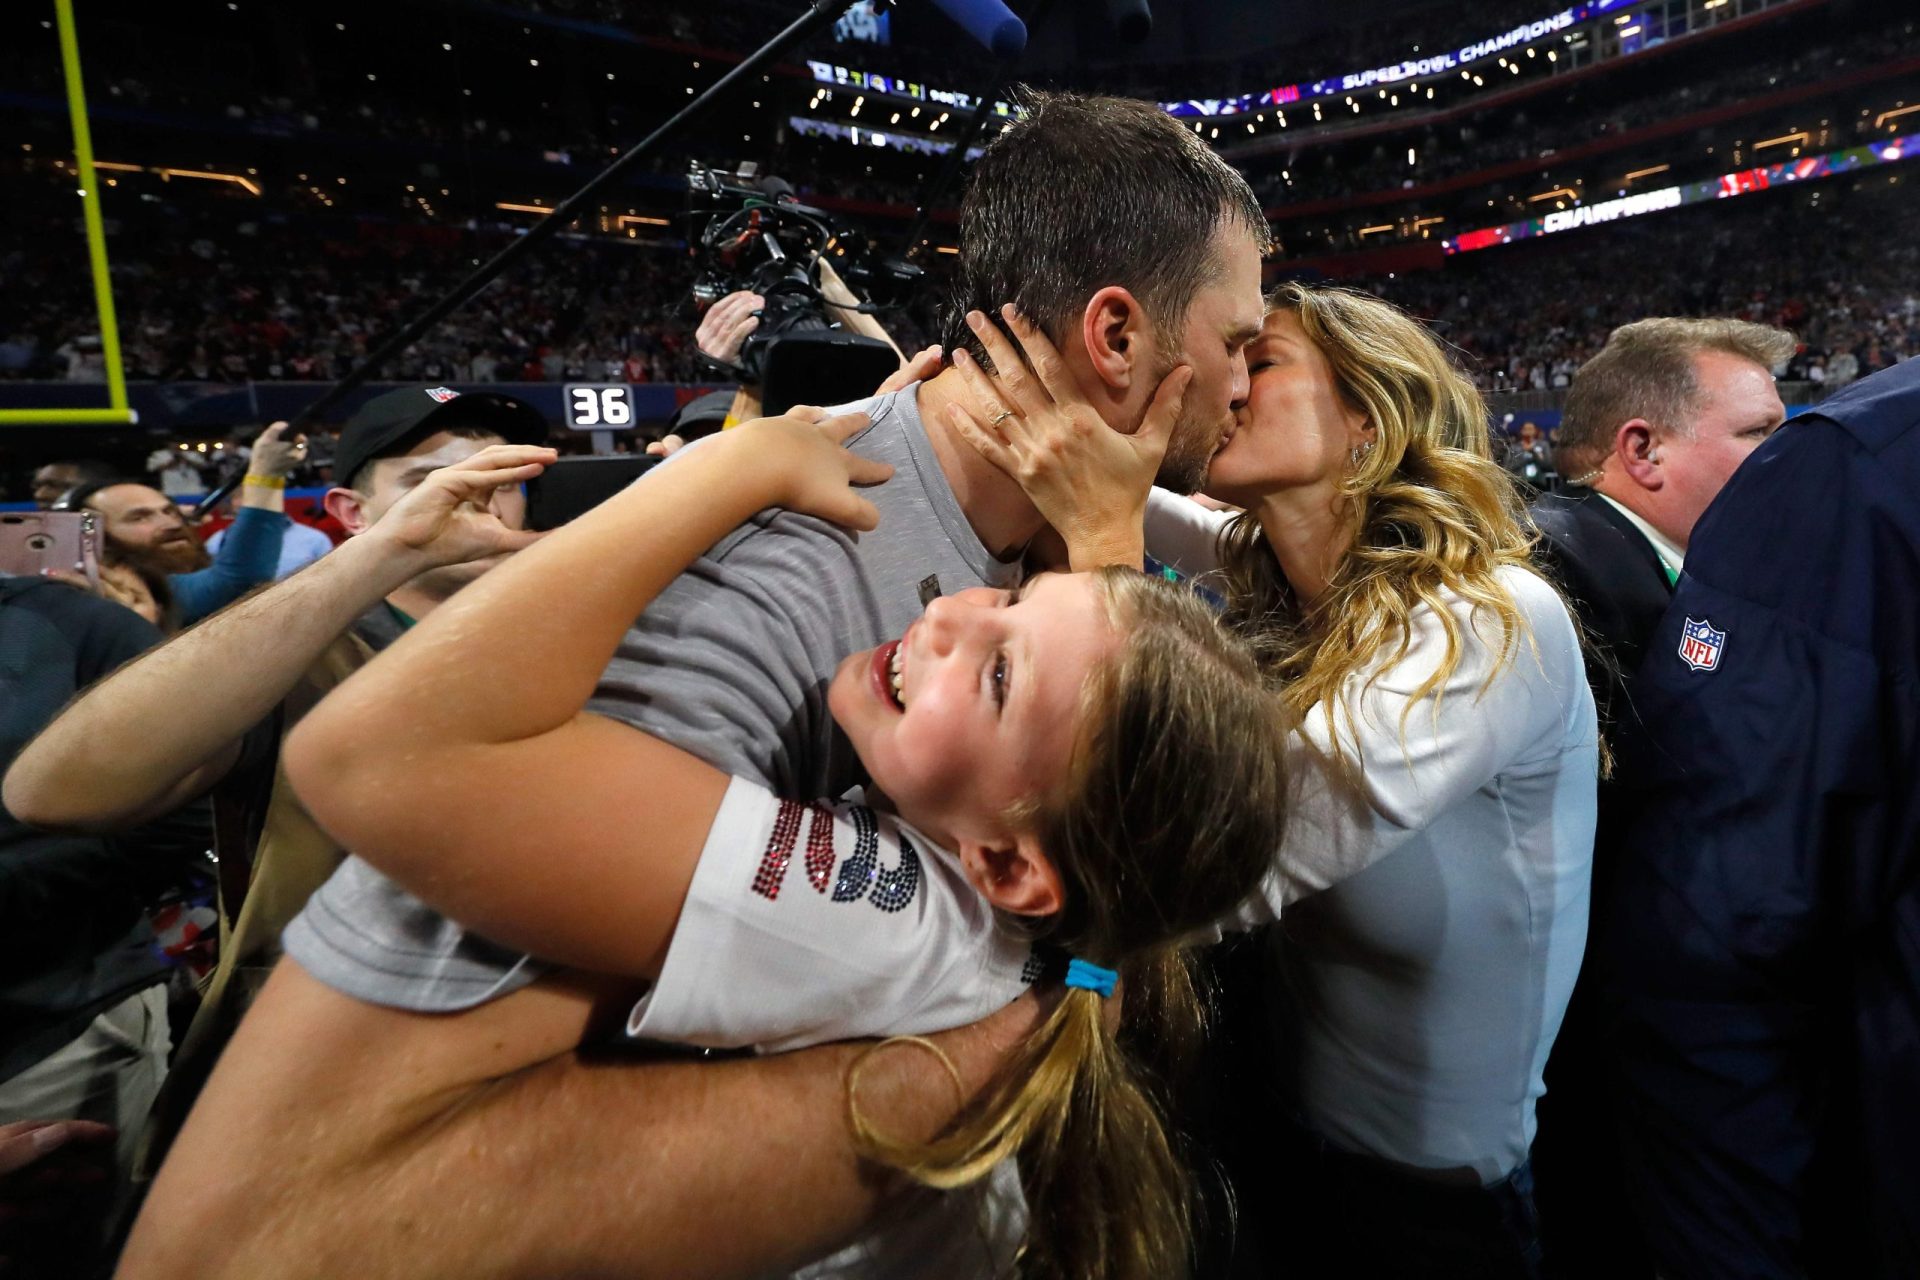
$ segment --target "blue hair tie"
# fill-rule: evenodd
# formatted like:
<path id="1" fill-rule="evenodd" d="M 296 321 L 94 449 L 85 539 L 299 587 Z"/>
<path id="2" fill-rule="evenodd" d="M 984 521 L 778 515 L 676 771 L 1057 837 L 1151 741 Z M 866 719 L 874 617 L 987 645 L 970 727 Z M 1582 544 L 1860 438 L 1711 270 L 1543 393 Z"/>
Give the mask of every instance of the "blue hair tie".
<path id="1" fill-rule="evenodd" d="M 1094 991 L 1103 998 L 1110 998 L 1116 986 L 1118 976 L 1115 970 L 1103 968 L 1078 958 L 1070 960 L 1065 980 L 1067 987 Z"/>

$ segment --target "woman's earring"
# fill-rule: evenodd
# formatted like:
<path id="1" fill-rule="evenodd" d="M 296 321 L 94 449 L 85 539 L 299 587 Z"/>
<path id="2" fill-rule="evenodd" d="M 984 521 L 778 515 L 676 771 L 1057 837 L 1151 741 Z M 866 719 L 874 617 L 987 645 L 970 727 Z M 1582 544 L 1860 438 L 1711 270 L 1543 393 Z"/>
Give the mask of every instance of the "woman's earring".
<path id="1" fill-rule="evenodd" d="M 1376 442 L 1370 439 L 1363 442 L 1350 450 L 1350 460 L 1353 467 L 1358 468 L 1374 449 Z"/>

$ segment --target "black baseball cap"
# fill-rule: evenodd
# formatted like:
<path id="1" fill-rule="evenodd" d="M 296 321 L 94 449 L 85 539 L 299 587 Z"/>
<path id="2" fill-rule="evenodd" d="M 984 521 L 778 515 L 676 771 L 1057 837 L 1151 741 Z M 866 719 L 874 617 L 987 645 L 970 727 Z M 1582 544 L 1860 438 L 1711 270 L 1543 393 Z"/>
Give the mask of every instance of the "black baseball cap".
<path id="1" fill-rule="evenodd" d="M 681 406 L 671 421 L 669 432 L 691 441 L 721 430 L 731 411 L 736 394 L 732 389 L 703 394 Z"/>
<path id="2" fill-rule="evenodd" d="M 512 444 L 543 445 L 549 437 L 549 424 L 535 407 L 512 396 L 491 392 L 462 393 L 443 386 L 416 385 L 401 388 L 370 399 L 346 423 L 334 452 L 333 473 L 336 484 L 345 485 L 369 462 L 401 452 L 407 444 L 453 426 L 487 431 Z"/>

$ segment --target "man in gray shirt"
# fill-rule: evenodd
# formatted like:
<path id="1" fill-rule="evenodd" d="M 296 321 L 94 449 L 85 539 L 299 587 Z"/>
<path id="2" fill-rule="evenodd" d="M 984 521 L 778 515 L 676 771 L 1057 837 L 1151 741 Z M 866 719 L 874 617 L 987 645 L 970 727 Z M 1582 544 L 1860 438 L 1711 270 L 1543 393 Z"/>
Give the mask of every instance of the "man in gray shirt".
<path id="1" fill-rule="evenodd" d="M 242 1029 L 160 1179 L 123 1262 L 125 1276 L 206 1276 L 206 1233 L 229 1241 L 230 1275 L 269 1259 L 283 1276 L 379 1262 L 394 1274 L 640 1271 L 730 1275 L 792 1265 L 823 1253 L 872 1214 L 880 1189 L 853 1157 L 842 1102 L 802 1107 L 800 1098 L 837 1099 L 846 1060 L 833 1045 L 772 1061 L 707 1068 L 697 1084 L 652 1065 L 621 1067 L 623 1096 L 608 1095 L 605 1071 L 556 1077 L 550 1063 L 579 1043 L 604 984 L 542 967 L 463 931 L 351 859 L 287 933 L 289 956 Z M 855 535 L 791 513 L 766 512 L 713 549 L 661 596 L 629 634 L 590 706 L 797 799 L 836 795 L 858 779 L 857 763 L 825 711 L 825 685 L 842 656 L 899 635 L 933 594 L 1016 582 L 1022 552 L 1044 523 L 1023 492 L 964 443 L 945 413 L 964 393 L 951 372 L 862 405 L 872 423 L 849 447 L 895 467 L 894 479 L 866 493 L 880 510 L 879 533 Z M 1237 174 L 1150 103 L 1046 96 L 981 159 L 963 212 L 959 315 L 1009 302 L 1046 331 L 1111 428 L 1132 433 L 1172 368 L 1192 367 L 1162 479 L 1194 489 L 1248 385 L 1243 347 L 1260 329 L 1259 261 L 1268 233 L 1258 204 Z M 936 1127 L 954 1107 L 949 1079 L 938 1068 L 901 1081 L 903 1109 Z M 1003 1035 L 974 1064 L 970 1085 L 990 1075 Z M 286 1160 L 290 1126 L 312 1146 Z M 459 1195 L 447 1195 L 445 1160 L 455 1161 Z"/>

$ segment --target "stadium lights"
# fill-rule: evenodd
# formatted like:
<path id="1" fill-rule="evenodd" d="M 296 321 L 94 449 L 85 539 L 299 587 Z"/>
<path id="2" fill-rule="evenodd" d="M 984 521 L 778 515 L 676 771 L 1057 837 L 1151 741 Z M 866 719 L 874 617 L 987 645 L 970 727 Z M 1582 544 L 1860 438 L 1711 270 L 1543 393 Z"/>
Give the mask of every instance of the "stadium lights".
<path id="1" fill-rule="evenodd" d="M 1476 86 L 1482 86 L 1484 82 L 1481 76 L 1477 75 L 1472 75 L 1472 83 Z"/>
<path id="2" fill-rule="evenodd" d="M 1561 187 L 1528 197 L 1530 203 L 1537 202 L 1558 197 L 1571 197 L 1577 199 L 1578 193 L 1571 188 Z"/>
<path id="3" fill-rule="evenodd" d="M 496 202 L 496 207 L 503 210 L 546 214 L 552 211 L 550 207 L 509 202 Z"/>
<path id="4" fill-rule="evenodd" d="M 1759 141 L 1754 144 L 1755 151 L 1771 146 L 1792 143 L 1804 145 L 1810 141 L 1810 134 L 1806 131 L 1800 131 L 1770 139 Z"/>
<path id="5" fill-rule="evenodd" d="M 1549 50 L 1547 54 L 1549 61 L 1557 61 L 1557 50 Z"/>
<path id="6" fill-rule="evenodd" d="M 1642 28 L 1637 24 L 1620 29 L 1618 34 L 1623 38 L 1640 33 Z"/>
<path id="7" fill-rule="evenodd" d="M 242 175 L 217 172 L 213 171 L 156 167 L 151 170 L 167 181 L 176 177 L 225 182 L 240 186 L 256 197 L 262 194 L 261 187 Z M 95 162 L 95 168 L 129 171 L 139 171 L 141 166 Z"/>
<path id="8" fill-rule="evenodd" d="M 1359 228 L 1358 235 L 1363 238 L 1372 234 L 1387 232 L 1394 230 L 1394 226 L 1391 223 L 1382 225 Z"/>
<path id="9" fill-rule="evenodd" d="M 1920 103 L 1884 112 L 1875 118 L 1874 125 L 1877 128 L 1896 118 L 1920 110 Z"/>
<path id="10" fill-rule="evenodd" d="M 1632 21 L 1634 15 L 1628 14 L 1618 16 L 1615 20 L 1616 25 L 1624 26 Z"/>
<path id="11" fill-rule="evenodd" d="M 1625 181 L 1631 182 L 1639 178 L 1649 176 L 1671 170 L 1671 164 L 1662 164 L 1655 166 L 1630 172 L 1625 175 Z"/>

